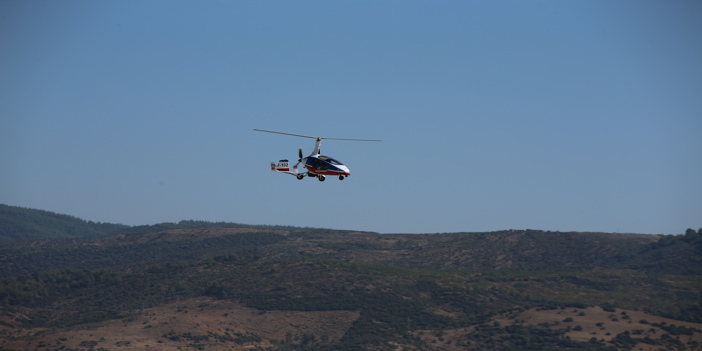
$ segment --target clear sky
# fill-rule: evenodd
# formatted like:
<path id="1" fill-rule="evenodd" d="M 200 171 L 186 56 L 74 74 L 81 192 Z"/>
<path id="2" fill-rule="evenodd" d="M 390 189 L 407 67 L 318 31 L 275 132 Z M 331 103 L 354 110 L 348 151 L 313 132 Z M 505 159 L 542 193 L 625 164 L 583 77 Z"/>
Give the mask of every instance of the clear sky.
<path id="1" fill-rule="evenodd" d="M 63 213 L 94 221 L 139 225 L 188 219 L 259 224 L 275 224 L 398 233 L 423 233 L 525 229 L 678 234 L 702 226 L 702 1 L 109 1 L 0 1 L 0 6 L 0 203 Z M 252 131 L 256 128 L 332 138 L 383 139 L 381 143 L 326 140 L 322 152 L 345 163 L 353 173 L 348 179 L 302 180 L 269 171 L 270 162 L 285 158 L 295 161 L 298 147 L 310 153 L 314 140 Z"/>

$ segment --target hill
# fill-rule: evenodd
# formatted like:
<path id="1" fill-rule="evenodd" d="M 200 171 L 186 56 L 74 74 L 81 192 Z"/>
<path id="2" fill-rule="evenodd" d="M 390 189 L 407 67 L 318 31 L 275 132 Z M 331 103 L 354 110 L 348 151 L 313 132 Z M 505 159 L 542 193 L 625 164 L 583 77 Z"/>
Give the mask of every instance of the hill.
<path id="1" fill-rule="evenodd" d="M 304 228 L 236 228 L 211 226 L 198 228 L 169 228 L 142 233 L 123 233 L 101 238 L 48 239 L 18 242 L 0 246 L 0 349 L 78 350 L 163 349 L 374 350 L 558 350 L 701 349 L 702 329 L 701 230 L 673 236 L 591 233 L 566 233 L 520 230 L 487 233 L 409 234 L 384 234 Z"/>
<path id="2" fill-rule="evenodd" d="M 490 271 L 499 270 L 548 271 L 580 271 L 596 269 L 629 269 L 661 274 L 702 274 L 701 246 L 698 232 L 690 230 L 686 235 L 672 236 L 590 233 L 569 233 L 515 230 L 487 233 L 413 234 L 385 234 L 317 229 L 278 230 L 253 228 L 213 228 L 171 229 L 142 234 L 120 234 L 102 239 L 71 239 L 26 241 L 0 246 L 0 278 L 58 269 L 107 269 L 125 271 L 141 271 L 151 265 L 181 264 L 185 262 L 195 262 L 221 255 L 261 256 L 271 259 L 293 259 L 302 258 L 336 260 L 345 262 L 368 263 L 418 269 Z"/>
<path id="3" fill-rule="evenodd" d="M 115 234 L 129 227 L 124 225 L 87 221 L 71 216 L 40 210 L 11 206 L 0 204 L 0 244 L 9 243 L 18 241 L 51 238 L 97 238 Z"/>
<path id="4" fill-rule="evenodd" d="M 118 234 L 135 234 L 155 232 L 161 230 L 183 228 L 204 228 L 208 227 L 231 228 L 259 228 L 293 230 L 306 229 L 289 226 L 248 225 L 226 222 L 213 222 L 189 220 L 184 220 L 177 223 L 162 223 L 153 225 L 131 226 L 120 224 L 93 222 L 68 215 L 47 211 L 0 204 L 0 245 L 15 242 L 42 239 L 69 238 L 101 238 Z"/>

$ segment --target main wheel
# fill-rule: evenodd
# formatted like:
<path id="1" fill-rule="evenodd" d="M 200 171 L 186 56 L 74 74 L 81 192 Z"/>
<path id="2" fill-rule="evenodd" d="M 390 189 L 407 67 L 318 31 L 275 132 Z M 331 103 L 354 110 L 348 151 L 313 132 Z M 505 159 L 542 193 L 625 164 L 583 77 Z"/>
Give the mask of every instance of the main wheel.
<path id="1" fill-rule="evenodd" d="M 325 178 L 327 178 L 323 175 L 319 175 L 318 178 L 319 181 L 325 181 Z"/>
<path id="2" fill-rule="evenodd" d="M 344 180 L 345 177 L 343 175 L 339 175 L 339 180 Z"/>
<path id="3" fill-rule="evenodd" d="M 302 180 L 304 177 L 304 175 L 303 174 L 300 174 L 296 175 L 296 176 L 298 180 Z"/>

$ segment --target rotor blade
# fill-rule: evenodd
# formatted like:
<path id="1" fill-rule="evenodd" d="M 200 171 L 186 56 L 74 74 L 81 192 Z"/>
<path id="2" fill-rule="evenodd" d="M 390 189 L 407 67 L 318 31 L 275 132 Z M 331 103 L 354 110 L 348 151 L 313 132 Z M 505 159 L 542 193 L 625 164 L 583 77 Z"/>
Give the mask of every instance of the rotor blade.
<path id="1" fill-rule="evenodd" d="M 302 148 L 299 148 L 299 162 L 303 157 Z"/>
<path id="2" fill-rule="evenodd" d="M 320 139 L 331 140 L 339 140 L 356 141 L 367 141 L 376 142 L 380 142 L 383 140 L 376 140 L 358 139 L 352 139 L 334 138 L 322 138 Z"/>
<path id="3" fill-rule="evenodd" d="M 358 141 L 366 141 L 379 142 L 382 140 L 377 140 L 357 139 L 353 139 L 333 138 L 329 138 L 317 137 L 301 135 L 288 133 L 279 132 L 266 130 L 256 129 L 252 129 L 255 131 L 274 133 L 279 134 L 295 136 L 316 139 L 337 140 Z"/>
<path id="4" fill-rule="evenodd" d="M 299 135 L 295 134 L 287 133 L 272 131 L 267 130 L 253 129 L 255 131 L 266 132 L 279 134 L 295 136 L 308 138 L 317 139 L 317 137 L 307 136 L 303 135 Z"/>

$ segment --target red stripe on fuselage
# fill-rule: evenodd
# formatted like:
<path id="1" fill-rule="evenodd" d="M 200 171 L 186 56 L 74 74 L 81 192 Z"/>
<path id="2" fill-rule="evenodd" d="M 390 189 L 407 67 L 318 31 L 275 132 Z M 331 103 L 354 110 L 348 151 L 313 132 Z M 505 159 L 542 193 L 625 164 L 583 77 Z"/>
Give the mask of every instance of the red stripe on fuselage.
<path id="1" fill-rule="evenodd" d="M 325 170 L 321 170 L 315 169 L 309 166 L 305 166 L 306 169 L 311 172 L 316 174 L 325 175 L 350 175 L 350 173 L 341 171 Z"/>

